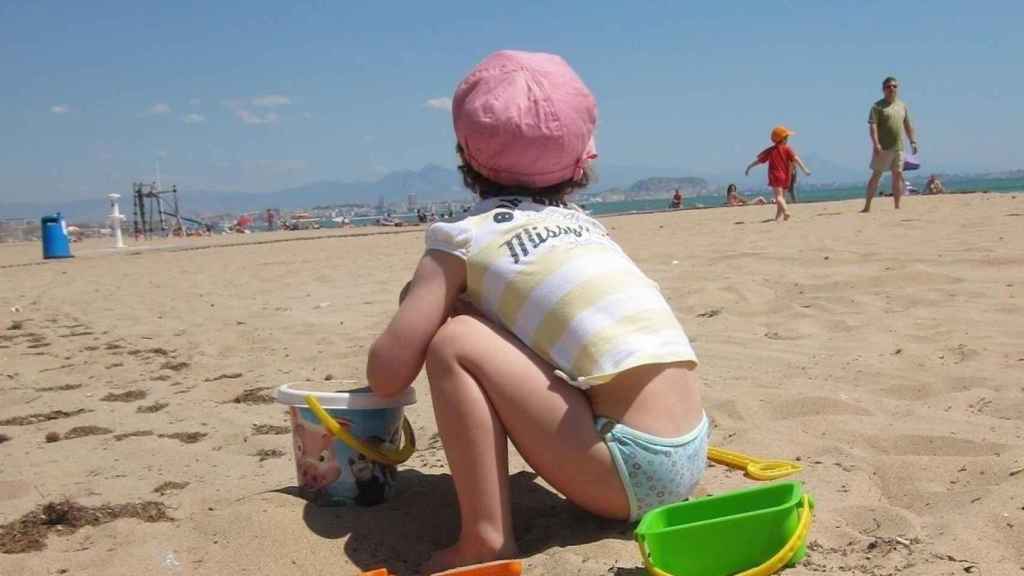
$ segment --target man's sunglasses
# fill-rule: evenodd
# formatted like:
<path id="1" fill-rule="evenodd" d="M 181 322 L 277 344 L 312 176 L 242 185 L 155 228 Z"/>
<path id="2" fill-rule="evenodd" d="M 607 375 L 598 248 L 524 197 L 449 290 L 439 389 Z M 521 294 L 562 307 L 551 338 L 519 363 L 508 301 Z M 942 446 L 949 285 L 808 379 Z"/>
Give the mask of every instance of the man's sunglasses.
<path id="1" fill-rule="evenodd" d="M 898 85 L 893 84 L 890 84 L 883 87 L 887 90 L 890 89 L 898 89 Z"/>

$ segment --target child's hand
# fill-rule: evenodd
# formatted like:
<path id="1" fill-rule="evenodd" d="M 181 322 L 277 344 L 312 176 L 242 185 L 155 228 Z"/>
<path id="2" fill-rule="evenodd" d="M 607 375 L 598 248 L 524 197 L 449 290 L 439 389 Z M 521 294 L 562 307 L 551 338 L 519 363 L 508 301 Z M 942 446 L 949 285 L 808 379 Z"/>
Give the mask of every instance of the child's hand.
<path id="1" fill-rule="evenodd" d="M 749 176 L 750 167 L 748 166 L 745 171 L 745 176 Z"/>

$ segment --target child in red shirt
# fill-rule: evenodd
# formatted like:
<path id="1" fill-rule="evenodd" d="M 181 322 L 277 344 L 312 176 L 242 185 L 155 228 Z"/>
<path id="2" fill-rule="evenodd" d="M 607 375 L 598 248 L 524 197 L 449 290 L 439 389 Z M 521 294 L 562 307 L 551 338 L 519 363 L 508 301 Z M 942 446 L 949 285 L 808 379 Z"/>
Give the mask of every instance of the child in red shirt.
<path id="1" fill-rule="evenodd" d="M 790 216 L 784 194 L 790 185 L 794 163 L 807 175 L 811 174 L 798 156 L 788 145 L 788 137 L 795 133 L 781 125 L 775 127 L 770 134 L 774 145 L 762 151 L 757 157 L 746 169 L 745 173 L 749 175 L 750 169 L 759 164 L 768 163 L 768 169 L 769 185 L 773 191 L 777 208 L 776 221 L 783 219 L 788 220 Z"/>

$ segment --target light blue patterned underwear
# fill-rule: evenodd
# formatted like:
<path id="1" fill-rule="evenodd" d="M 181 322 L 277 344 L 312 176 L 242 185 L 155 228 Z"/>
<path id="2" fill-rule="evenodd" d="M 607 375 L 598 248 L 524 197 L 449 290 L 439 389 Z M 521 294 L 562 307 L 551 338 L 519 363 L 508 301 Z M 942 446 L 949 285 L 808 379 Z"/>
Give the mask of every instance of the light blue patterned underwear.
<path id="1" fill-rule="evenodd" d="M 595 425 L 598 432 L 605 440 L 627 492 L 630 506 L 630 521 L 638 520 L 649 510 L 667 504 L 684 500 L 691 494 L 702 477 L 707 464 L 708 420 L 705 415 L 700 424 L 686 435 L 676 438 L 662 438 L 641 432 L 602 416 L 595 419 Z"/>

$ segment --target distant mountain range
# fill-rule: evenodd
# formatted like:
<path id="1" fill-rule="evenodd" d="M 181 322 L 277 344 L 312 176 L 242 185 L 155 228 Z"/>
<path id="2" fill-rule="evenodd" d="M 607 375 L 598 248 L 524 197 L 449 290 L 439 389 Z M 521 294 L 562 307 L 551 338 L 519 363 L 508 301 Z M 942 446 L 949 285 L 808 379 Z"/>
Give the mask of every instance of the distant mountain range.
<path id="1" fill-rule="evenodd" d="M 462 184 L 461 176 L 456 169 L 430 164 L 418 170 L 403 170 L 391 172 L 374 181 L 350 181 L 328 180 L 314 182 L 270 193 L 255 193 L 208 191 L 180 188 L 179 199 L 185 216 L 201 216 L 226 213 L 238 213 L 271 208 L 290 210 L 349 204 L 404 203 L 410 194 L 415 194 L 419 204 L 446 200 L 470 202 L 472 197 Z M 677 187 L 687 196 L 715 193 L 722 190 L 725 184 L 743 179 L 742 173 L 702 173 L 698 171 L 664 167 L 605 165 L 595 166 L 596 181 L 582 196 L 589 199 L 599 195 L 606 200 L 644 198 L 666 196 Z M 8 203 L 0 203 L 0 218 L 38 218 L 45 214 L 61 211 L 71 222 L 100 220 L 110 211 L 105 197 L 88 200 Z M 854 170 L 810 154 L 802 158 L 812 171 L 813 177 L 800 180 L 805 188 L 839 183 L 856 184 L 866 180 L 867 170 Z M 1024 171 L 1016 170 L 982 175 L 975 173 L 972 177 L 1024 178 Z M 133 203 L 127 193 L 121 197 L 121 212 L 130 215 Z M 666 175 L 688 173 L 685 177 Z M 652 173 L 664 176 L 651 177 Z"/>
<path id="2" fill-rule="evenodd" d="M 178 187 L 179 202 L 185 216 L 199 216 L 224 213 L 238 213 L 271 208 L 286 210 L 307 209 L 316 206 L 405 202 L 410 193 L 415 193 L 419 203 L 447 200 L 471 201 L 471 196 L 462 183 L 461 176 L 457 170 L 436 165 L 428 165 L 419 170 L 403 170 L 391 172 L 376 181 L 318 181 L 270 193 L 251 193 L 196 190 Z M 68 202 L 0 203 L 0 218 L 37 218 L 44 214 L 60 211 L 70 221 L 100 219 L 109 213 L 109 206 L 105 197 L 92 200 L 77 200 Z M 132 200 L 129 194 L 123 194 L 120 200 L 122 213 L 131 214 Z"/>
<path id="3" fill-rule="evenodd" d="M 615 187 L 599 191 L 580 193 L 584 199 L 597 198 L 606 201 L 615 201 L 667 197 L 671 195 L 674 190 L 678 190 L 685 196 L 695 196 L 707 194 L 712 191 L 711 185 L 704 178 L 690 177 L 653 177 L 640 180 L 625 188 Z"/>

